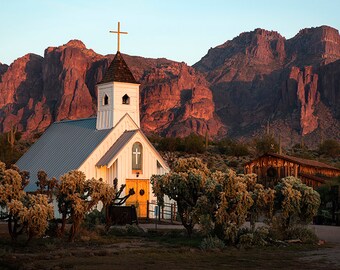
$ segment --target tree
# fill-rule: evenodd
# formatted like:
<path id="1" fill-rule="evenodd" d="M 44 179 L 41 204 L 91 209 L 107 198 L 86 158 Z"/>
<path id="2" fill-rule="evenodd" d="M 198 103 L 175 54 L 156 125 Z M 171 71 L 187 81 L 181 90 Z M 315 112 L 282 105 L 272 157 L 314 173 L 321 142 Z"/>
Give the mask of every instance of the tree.
<path id="1" fill-rule="evenodd" d="M 235 243 L 238 230 L 242 224 L 244 224 L 250 208 L 253 204 L 253 200 L 250 193 L 247 189 L 247 185 L 244 180 L 245 175 L 237 175 L 233 170 L 228 170 L 220 180 L 221 187 L 221 191 L 219 195 L 219 201 L 217 202 L 218 208 L 216 212 L 216 221 L 218 226 L 222 229 L 222 235 L 218 236 L 223 238 L 223 239 L 232 243 Z"/>
<path id="2" fill-rule="evenodd" d="M 224 138 L 226 139 L 220 140 L 221 141 L 217 142 L 217 146 L 221 154 L 225 154 L 231 156 L 237 156 L 237 157 L 249 155 L 249 150 L 247 145 L 241 142 L 236 141 L 228 138 Z"/>
<path id="3" fill-rule="evenodd" d="M 193 228 L 197 221 L 194 214 L 194 210 L 198 200 L 202 193 L 204 184 L 210 172 L 205 164 L 199 158 L 190 158 L 186 159 L 178 159 L 175 164 L 173 171 L 164 175 L 155 175 L 150 178 L 153 185 L 153 190 L 158 199 L 159 203 L 163 205 L 164 199 L 164 195 L 166 195 L 177 202 L 178 211 L 182 224 L 186 229 L 189 236 L 192 234 Z"/>
<path id="4" fill-rule="evenodd" d="M 204 138 L 196 134 L 192 133 L 190 135 L 184 138 L 184 151 L 188 153 L 194 153 L 192 154 L 198 153 L 202 153 L 206 150 Z"/>
<path id="5" fill-rule="evenodd" d="M 243 181 L 247 184 L 247 189 L 250 193 L 253 203 L 249 209 L 249 213 L 248 215 L 252 231 L 255 232 L 255 222 L 258 221 L 259 216 L 263 215 L 270 219 L 272 218 L 274 208 L 275 190 L 268 188 L 264 188 L 262 184 L 257 183 L 257 178 L 256 174 L 250 174 L 244 176 Z"/>
<path id="6" fill-rule="evenodd" d="M 312 188 L 302 183 L 300 179 L 295 177 L 289 176 L 282 179 L 275 187 L 276 196 L 275 197 L 275 207 L 276 217 L 281 225 L 283 230 L 288 229 L 293 226 L 300 223 L 305 224 L 309 223 L 316 214 L 320 205 L 320 197 L 319 193 Z"/>
<path id="7" fill-rule="evenodd" d="M 38 171 L 37 175 L 38 181 L 36 182 L 37 188 L 38 186 L 37 193 L 47 195 L 50 201 L 52 201 L 52 197 L 55 190 L 57 186 L 58 182 L 56 178 L 48 179 L 47 173 L 44 171 Z"/>
<path id="8" fill-rule="evenodd" d="M 162 203 L 165 195 L 177 202 L 178 210 L 183 226 L 187 229 L 188 234 L 191 235 L 194 225 L 198 223 L 202 226 L 206 234 L 214 233 L 222 239 L 234 242 L 238 228 L 243 224 L 248 214 L 248 210 L 252 206 L 253 202 L 251 195 L 247 190 L 247 186 L 244 179 L 245 175 L 236 175 L 235 171 L 229 170 L 225 173 L 217 171 L 212 173 L 200 159 L 196 158 L 189 158 L 187 159 L 178 159 L 175 165 L 174 170 L 167 174 L 155 176 L 151 178 L 153 189 L 159 201 Z"/>
<path id="9" fill-rule="evenodd" d="M 267 134 L 260 138 L 257 138 L 255 141 L 255 145 L 256 151 L 258 155 L 262 155 L 271 152 L 277 153 L 279 150 L 279 145 L 276 141 L 273 135 L 271 135 Z"/>
<path id="10" fill-rule="evenodd" d="M 48 227 L 48 220 L 53 219 L 53 205 L 49 204 L 48 199 L 46 195 L 39 194 L 35 195 L 27 194 L 23 200 L 13 200 L 7 205 L 9 210 L 10 215 L 15 218 L 19 218 L 20 222 L 27 231 L 28 237 L 28 241 L 35 236 L 42 236 L 45 232 Z"/>
<path id="11" fill-rule="evenodd" d="M 88 180 L 83 172 L 74 170 L 62 175 L 57 190 L 57 198 L 59 211 L 62 215 L 62 226 L 59 232 L 63 235 L 67 218 L 70 217 L 72 224 L 69 237 L 69 241 L 74 241 L 75 237 L 84 218 L 85 214 L 91 210 L 101 201 L 105 207 L 115 198 L 115 189 L 102 181 L 102 179 L 97 180 L 93 178 Z"/>
<path id="12" fill-rule="evenodd" d="M 5 218 L 8 224 L 9 234 L 14 242 L 20 234 L 27 231 L 28 237 L 28 242 L 32 237 L 43 235 L 47 228 L 49 219 L 53 218 L 53 206 L 48 203 L 47 196 L 40 194 L 34 195 L 28 194 L 23 190 L 29 181 L 29 176 L 27 172 L 21 171 L 15 166 L 6 170 L 4 163 L 0 162 L 0 207 L 7 209 L 7 214 Z"/>
<path id="13" fill-rule="evenodd" d="M 338 141 L 329 139 L 327 140 L 326 140 L 322 143 L 319 146 L 319 152 L 320 154 L 324 154 L 332 157 L 336 157 L 340 155 L 340 145 Z"/>

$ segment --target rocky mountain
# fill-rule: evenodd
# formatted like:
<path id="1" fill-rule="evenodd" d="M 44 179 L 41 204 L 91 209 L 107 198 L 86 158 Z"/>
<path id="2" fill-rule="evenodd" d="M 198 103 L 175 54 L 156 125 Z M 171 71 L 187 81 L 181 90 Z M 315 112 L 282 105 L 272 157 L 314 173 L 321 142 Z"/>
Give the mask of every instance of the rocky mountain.
<path id="1" fill-rule="evenodd" d="M 243 33 L 234 39 L 212 49 L 193 67 L 202 72 L 210 83 L 216 107 L 216 112 L 220 117 L 232 137 L 251 137 L 260 134 L 269 121 L 274 134 L 281 134 L 284 144 L 292 144 L 300 141 L 302 135 L 311 145 L 319 142 L 321 133 L 340 140 L 339 111 L 338 99 L 340 90 L 338 67 L 340 56 L 340 38 L 338 30 L 327 26 L 301 30 L 295 37 L 287 40 L 276 32 L 257 29 L 251 32 Z"/>
<path id="2" fill-rule="evenodd" d="M 72 40 L 63 46 L 46 48 L 44 58 L 33 54 L 28 54 L 18 59 L 11 64 L 6 72 L 5 68 L 0 83 L 0 132 L 8 132 L 12 126 L 17 126 L 19 131 L 23 132 L 25 137 L 44 131 L 51 123 L 65 119 L 75 119 L 89 117 L 96 114 L 97 98 L 96 83 L 102 79 L 104 73 L 112 59 L 114 55 L 104 56 L 100 55 L 89 49 L 79 40 Z M 141 120 L 143 130 L 149 133 L 155 132 L 164 135 L 184 136 L 194 132 L 201 134 L 208 132 L 211 136 L 215 136 L 222 128 L 222 124 L 216 115 L 212 95 L 205 78 L 190 67 L 183 63 L 179 63 L 165 59 L 150 59 L 125 55 L 126 60 L 137 80 L 141 82 L 141 105 L 142 109 Z"/>
<path id="3" fill-rule="evenodd" d="M 137 80 L 141 83 L 140 93 L 141 119 L 142 129 L 148 133 L 156 133 L 166 136 L 184 136 L 194 132 L 203 135 L 207 132 L 213 137 L 229 136 L 239 138 L 251 138 L 262 133 L 268 124 L 276 135 L 280 133 L 284 144 L 293 144 L 300 141 L 303 135 L 304 141 L 315 145 L 324 136 L 340 139 L 340 36 L 338 30 L 327 26 L 321 26 L 302 30 L 291 39 L 286 39 L 277 32 L 260 29 L 243 33 L 231 40 L 210 50 L 201 60 L 192 67 L 185 64 L 165 59 L 154 59 L 123 55 Z M 74 119 L 92 116 L 96 114 L 96 83 L 100 80 L 114 55 L 102 56 L 87 48 L 81 41 L 72 40 L 65 45 L 47 48 L 43 57 L 32 54 L 28 54 L 16 60 L 9 66 L 0 64 L 0 132 L 6 132 L 14 125 L 28 137 L 45 130 L 52 122 L 67 119 Z"/>

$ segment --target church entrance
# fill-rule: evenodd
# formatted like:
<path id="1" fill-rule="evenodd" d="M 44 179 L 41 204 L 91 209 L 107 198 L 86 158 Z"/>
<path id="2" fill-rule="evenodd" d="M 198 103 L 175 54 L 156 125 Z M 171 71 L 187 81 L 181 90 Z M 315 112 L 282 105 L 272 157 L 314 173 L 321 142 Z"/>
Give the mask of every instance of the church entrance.
<path id="1" fill-rule="evenodd" d="M 126 206 L 128 206 L 135 205 L 138 217 L 147 217 L 147 202 L 149 198 L 149 180 L 145 179 L 126 179 L 126 186 L 125 190 L 127 190 L 127 191 L 132 188 L 134 189 L 135 193 L 134 195 L 130 196 L 126 202 Z"/>

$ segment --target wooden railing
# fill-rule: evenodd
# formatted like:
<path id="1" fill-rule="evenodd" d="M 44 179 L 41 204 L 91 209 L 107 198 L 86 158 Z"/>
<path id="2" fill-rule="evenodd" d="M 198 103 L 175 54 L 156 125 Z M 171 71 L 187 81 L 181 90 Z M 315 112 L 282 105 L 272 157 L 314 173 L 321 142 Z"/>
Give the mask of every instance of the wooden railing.
<path id="1" fill-rule="evenodd" d="M 176 203 L 165 203 L 161 206 L 160 206 L 156 203 L 154 203 L 147 201 L 147 219 L 153 219 L 169 221 L 172 223 L 177 220 L 177 207 Z"/>

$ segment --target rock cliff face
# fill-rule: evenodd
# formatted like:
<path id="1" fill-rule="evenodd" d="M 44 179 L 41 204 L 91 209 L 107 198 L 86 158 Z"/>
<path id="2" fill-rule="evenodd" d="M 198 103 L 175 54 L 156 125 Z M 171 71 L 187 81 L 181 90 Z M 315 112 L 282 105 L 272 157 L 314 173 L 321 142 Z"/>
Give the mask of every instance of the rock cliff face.
<path id="1" fill-rule="evenodd" d="M 339 112 L 339 83 L 337 77 L 338 62 L 332 63 L 340 58 L 340 38 L 338 30 L 327 26 L 301 30 L 295 37 L 287 40 L 275 32 L 258 29 L 251 32 L 241 34 L 232 40 L 210 50 L 194 67 L 204 73 L 210 83 L 216 105 L 216 111 L 229 131 L 229 135 L 238 137 L 242 136 L 250 137 L 260 133 L 269 121 L 275 133 L 280 133 L 287 137 L 291 137 L 291 141 L 287 138 L 286 143 L 294 143 L 303 135 L 314 144 L 319 133 L 334 130 L 328 134 L 333 134 L 338 139 L 340 135 L 333 126 L 338 126 Z"/>
<path id="2" fill-rule="evenodd" d="M 285 108 L 288 113 L 292 109 L 297 111 L 300 119 L 298 128 L 300 127 L 302 136 L 308 134 L 315 130 L 318 126 L 318 117 L 316 114 L 316 108 L 320 100 L 320 94 L 318 90 L 318 74 L 313 73 L 313 69 L 310 65 L 301 69 L 297 67 L 292 67 L 289 75 L 287 84 L 282 94 L 282 98 L 280 101 Z"/>
<path id="3" fill-rule="evenodd" d="M 1 83 L 1 78 L 3 74 L 7 71 L 8 67 L 8 65 L 4 64 L 3 65 L 0 61 L 0 81 Z"/>
<path id="4" fill-rule="evenodd" d="M 194 132 L 204 135 L 207 131 L 210 136 L 252 137 L 262 133 L 269 121 L 272 132 L 281 133 L 284 144 L 298 143 L 304 135 L 305 142 L 318 143 L 321 133 L 340 140 L 340 38 L 338 30 L 327 26 L 303 29 L 294 37 L 287 40 L 277 32 L 260 29 L 245 33 L 212 49 L 197 63 L 193 67 L 165 59 L 151 59 L 125 55 L 124 57 L 135 77 L 141 84 L 140 92 L 141 126 L 148 133 L 156 133 L 166 136 L 184 136 Z M 114 55 L 102 56 L 87 48 L 81 41 L 73 40 L 63 46 L 47 48 L 43 57 L 32 54 L 28 54 L 18 59 L 9 66 L 0 64 L 0 132 L 7 132 L 14 124 L 28 137 L 34 133 L 44 131 L 52 122 L 67 119 L 74 119 L 92 116 L 96 114 L 96 83 L 101 80 L 104 73 Z"/>
<path id="5" fill-rule="evenodd" d="M 63 46 L 47 48 L 43 57 L 30 54 L 18 59 L 6 70 L 6 66 L 0 69 L 2 73 L 0 84 L 0 132 L 7 132 L 14 124 L 27 137 L 31 137 L 34 133 L 44 131 L 51 123 L 65 119 L 74 119 L 90 117 L 96 114 L 97 99 L 96 83 L 100 81 L 114 55 L 102 56 L 89 49 L 79 40 L 73 40 Z M 212 136 L 216 135 L 222 126 L 214 112 L 215 110 L 211 92 L 204 78 L 194 72 L 192 67 L 165 59 L 147 59 L 140 57 L 125 56 L 126 60 L 135 76 L 142 83 L 141 92 L 142 107 L 148 109 L 141 112 L 142 128 L 147 132 L 154 132 L 166 135 L 187 135 L 193 132 L 204 135 L 206 131 Z M 162 114 L 166 115 L 161 123 L 151 123 Z M 164 89 L 170 89 L 170 96 L 163 96 L 168 91 Z M 159 88 L 158 82 L 162 83 L 163 89 Z M 162 73 L 164 77 L 156 77 Z M 169 98 L 175 102 L 168 102 Z"/>
<path id="6" fill-rule="evenodd" d="M 32 54 L 28 54 L 23 57 L 18 59 L 12 63 L 4 74 L 2 75 L 0 85 L 0 126 L 3 132 L 7 132 L 13 125 L 17 125 L 19 130 L 24 130 L 26 126 L 30 121 L 30 116 L 34 110 L 34 108 L 37 104 L 42 102 L 42 91 L 43 87 L 42 78 L 42 64 L 43 58 L 37 55 Z"/>
<path id="7" fill-rule="evenodd" d="M 183 63 L 174 63 L 170 64 L 164 64 L 151 70 L 143 79 L 141 101 L 143 115 L 142 116 L 142 124 L 145 130 L 172 136 L 183 136 L 188 135 L 193 131 L 203 135 L 206 131 L 212 136 L 217 135 L 221 128 L 221 124 L 214 113 L 215 109 L 212 99 L 212 94 L 205 79 L 192 68 Z"/>
<path id="8" fill-rule="evenodd" d="M 287 41 L 287 51 L 288 59 L 289 63 L 293 63 L 298 66 L 304 66 L 326 64 L 333 62 L 340 58 L 340 38 L 338 30 L 331 27 L 325 26 L 313 28 L 307 28 L 302 30 L 294 37 L 288 40 Z"/>

